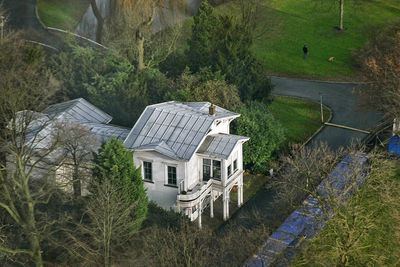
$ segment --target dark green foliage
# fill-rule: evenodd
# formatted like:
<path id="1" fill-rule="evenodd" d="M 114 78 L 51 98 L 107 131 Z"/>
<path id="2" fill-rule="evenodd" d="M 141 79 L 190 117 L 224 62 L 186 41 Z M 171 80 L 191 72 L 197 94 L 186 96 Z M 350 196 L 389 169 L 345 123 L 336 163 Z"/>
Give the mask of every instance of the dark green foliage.
<path id="1" fill-rule="evenodd" d="M 171 93 L 170 98 L 176 100 L 185 102 L 196 101 L 207 101 L 222 107 L 229 109 L 235 109 L 242 105 L 237 88 L 233 85 L 227 84 L 220 72 L 213 72 L 208 68 L 206 69 L 201 69 L 197 74 L 191 74 L 188 69 L 185 70 L 176 82 L 177 91 Z"/>
<path id="2" fill-rule="evenodd" d="M 191 70 L 195 72 L 199 71 L 202 67 L 207 67 L 212 65 L 210 63 L 214 61 L 215 47 L 215 41 L 216 36 L 215 31 L 219 22 L 217 17 L 214 13 L 213 7 L 208 3 L 208 0 L 204 0 L 206 1 L 202 1 L 197 14 L 194 18 L 194 23 L 192 27 L 192 35 L 188 42 L 189 48 L 186 53 L 187 53 L 188 62 Z"/>
<path id="3" fill-rule="evenodd" d="M 155 203 L 151 201 L 150 200 L 148 207 L 148 215 L 143 225 L 144 228 L 155 226 L 166 228 L 178 228 L 181 226 L 182 222 L 188 222 L 188 218 L 184 215 L 182 213 L 178 213 L 172 210 L 166 210 L 162 208 Z"/>
<path id="4" fill-rule="evenodd" d="M 164 101 L 164 97 L 169 88 L 169 82 L 165 76 L 157 70 L 153 69 L 147 69 L 138 73 L 133 65 L 127 60 L 109 51 L 98 51 L 88 48 L 71 45 L 67 51 L 62 53 L 55 58 L 55 67 L 57 75 L 63 82 L 63 93 L 62 98 L 72 99 L 82 97 L 114 117 L 113 123 L 131 127 L 147 105 Z"/>
<path id="5" fill-rule="evenodd" d="M 205 1 L 203 1 L 198 13 L 194 18 L 194 23 L 192 29 L 192 36 L 189 42 L 189 48 L 187 51 L 188 64 L 193 72 L 197 72 L 202 68 L 207 67 L 211 67 L 213 71 L 219 71 L 224 75 L 227 82 L 238 87 L 242 101 L 247 101 L 256 100 L 265 101 L 269 99 L 269 95 L 272 88 L 271 82 L 267 76 L 264 68 L 252 54 L 250 50 L 253 40 L 253 36 L 251 24 L 241 21 L 229 16 L 216 16 L 213 12 L 213 8 Z"/>
<path id="6" fill-rule="evenodd" d="M 148 200 L 147 196 L 141 175 L 140 169 L 135 169 L 132 153 L 126 149 L 120 141 L 116 139 L 111 139 L 111 140 L 103 144 L 98 154 L 95 159 L 94 176 L 95 182 L 100 183 L 106 179 L 132 203 L 136 203 L 133 213 L 134 220 L 136 221 L 139 229 L 147 215 L 148 205 Z"/>
<path id="7" fill-rule="evenodd" d="M 277 151 L 283 143 L 285 139 L 284 135 L 284 131 L 281 125 L 275 119 L 267 108 L 265 104 L 257 102 L 251 102 L 238 110 L 241 115 L 236 121 L 235 130 L 236 134 L 250 137 L 250 141 L 245 144 L 243 150 L 244 163 L 246 167 L 255 172 L 267 172 L 268 162 L 272 157 L 275 151 Z"/>

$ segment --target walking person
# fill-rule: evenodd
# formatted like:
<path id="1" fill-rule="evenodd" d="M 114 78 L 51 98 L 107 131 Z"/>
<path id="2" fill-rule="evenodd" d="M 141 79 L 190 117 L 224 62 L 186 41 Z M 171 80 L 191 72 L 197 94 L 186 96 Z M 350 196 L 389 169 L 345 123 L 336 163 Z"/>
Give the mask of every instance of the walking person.
<path id="1" fill-rule="evenodd" d="M 302 51 L 303 49 L 303 59 L 306 60 L 308 55 L 308 48 L 306 44 L 304 44 Z"/>

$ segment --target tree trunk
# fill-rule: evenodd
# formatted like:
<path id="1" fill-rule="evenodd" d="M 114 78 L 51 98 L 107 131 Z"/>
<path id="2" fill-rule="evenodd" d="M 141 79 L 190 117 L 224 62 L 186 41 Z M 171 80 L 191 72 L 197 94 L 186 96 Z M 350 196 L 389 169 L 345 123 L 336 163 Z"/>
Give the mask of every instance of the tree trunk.
<path id="1" fill-rule="evenodd" d="M 37 231 L 36 227 L 36 223 L 34 213 L 34 206 L 33 201 L 30 196 L 29 189 L 25 187 L 25 191 L 27 198 L 27 207 L 28 205 L 27 213 L 28 211 L 27 218 L 27 225 L 26 229 L 28 230 L 28 236 L 30 244 L 30 251 L 31 249 L 33 259 L 36 267 L 42 267 L 43 265 L 43 261 L 41 253 L 40 242 Z M 28 187 L 28 184 L 24 186 Z"/>
<path id="2" fill-rule="evenodd" d="M 81 182 L 81 181 L 77 174 L 74 174 L 73 179 L 73 187 L 74 197 L 77 198 L 81 196 L 82 195 Z"/>
<path id="3" fill-rule="evenodd" d="M 138 57 L 138 63 L 137 67 L 138 71 L 141 71 L 145 69 L 144 58 L 144 45 L 145 39 L 143 35 L 140 30 L 139 28 L 136 32 L 137 45 Z"/>
<path id="4" fill-rule="evenodd" d="M 343 26 L 344 22 L 344 0 L 339 0 L 340 9 L 339 20 L 339 30 L 342 31 L 344 30 L 344 24 Z"/>
<path id="5" fill-rule="evenodd" d="M 104 22 L 104 18 L 103 18 L 99 9 L 97 5 L 96 0 L 90 0 L 91 6 L 94 14 L 97 20 L 96 37 L 96 42 L 101 43 L 102 43 L 102 37 Z"/>

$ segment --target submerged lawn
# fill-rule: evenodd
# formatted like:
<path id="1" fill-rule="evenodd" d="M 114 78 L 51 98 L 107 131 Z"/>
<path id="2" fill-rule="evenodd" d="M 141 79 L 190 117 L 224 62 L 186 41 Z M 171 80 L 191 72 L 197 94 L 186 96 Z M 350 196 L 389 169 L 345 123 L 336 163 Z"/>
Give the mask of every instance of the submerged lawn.
<path id="1" fill-rule="evenodd" d="M 371 30 L 399 19 L 400 15 L 400 1 L 394 0 L 355 1 L 351 0 L 345 1 L 344 32 L 338 32 L 333 28 L 338 25 L 338 14 L 337 1 L 319 0 L 259 0 L 262 4 L 258 23 L 261 36 L 255 42 L 252 52 L 263 62 L 270 72 L 274 74 L 327 79 L 348 79 L 355 78 L 356 74 L 353 65 L 352 53 L 364 45 L 367 40 Z M 229 3 L 218 7 L 219 13 L 238 14 L 234 7 Z M 305 43 L 309 48 L 309 56 L 307 60 L 302 59 L 302 48 Z M 332 63 L 327 60 L 331 57 L 336 57 Z"/>
<path id="2" fill-rule="evenodd" d="M 73 31 L 78 24 L 81 18 L 86 10 L 89 6 L 89 0 L 38 0 L 38 9 L 39 15 L 41 19 L 46 26 L 53 27 Z"/>
<path id="3" fill-rule="evenodd" d="M 320 109 L 320 105 L 317 103 L 295 98 L 276 96 L 273 102 L 270 106 L 270 110 L 274 116 L 282 125 L 286 129 L 285 133 L 288 143 L 302 143 L 306 140 L 321 127 Z M 329 111 L 324 109 L 324 119 L 327 120 L 329 116 Z"/>

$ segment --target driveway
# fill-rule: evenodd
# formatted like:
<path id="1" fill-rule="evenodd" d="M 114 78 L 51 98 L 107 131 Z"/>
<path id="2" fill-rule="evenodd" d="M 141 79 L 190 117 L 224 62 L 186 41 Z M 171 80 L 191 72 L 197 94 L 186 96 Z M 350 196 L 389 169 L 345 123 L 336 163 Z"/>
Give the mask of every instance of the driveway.
<path id="1" fill-rule="evenodd" d="M 354 92 L 354 88 L 359 85 L 350 83 L 329 83 L 325 82 L 300 80 L 289 78 L 271 77 L 272 81 L 275 86 L 273 93 L 280 95 L 299 97 L 308 99 L 319 102 L 320 96 L 322 93 L 323 103 L 331 108 L 333 112 L 333 116 L 332 123 L 348 126 L 359 129 L 368 130 L 377 125 L 384 116 L 378 112 L 361 110 L 359 106 L 358 96 Z M 341 146 L 347 147 L 353 141 L 359 140 L 366 136 L 366 134 L 350 130 L 338 128 L 330 126 L 326 126 L 312 141 L 311 144 L 322 141 L 327 142 L 331 147 L 336 149 Z"/>

